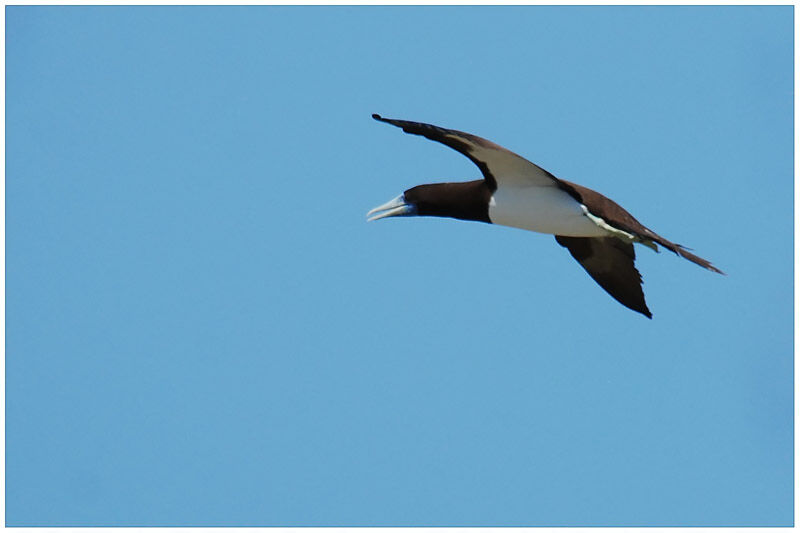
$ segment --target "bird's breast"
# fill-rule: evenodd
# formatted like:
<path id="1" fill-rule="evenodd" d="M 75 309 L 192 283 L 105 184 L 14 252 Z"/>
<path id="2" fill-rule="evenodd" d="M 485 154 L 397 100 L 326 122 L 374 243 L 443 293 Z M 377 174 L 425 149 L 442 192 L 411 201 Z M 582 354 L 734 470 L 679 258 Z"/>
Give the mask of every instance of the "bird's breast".
<path id="1" fill-rule="evenodd" d="M 521 187 L 501 187 L 494 191 L 489 203 L 489 217 L 492 223 L 541 233 L 577 237 L 597 237 L 608 236 L 609 232 L 599 226 L 586 215 L 580 203 L 567 193 L 556 187 L 525 186 Z"/>

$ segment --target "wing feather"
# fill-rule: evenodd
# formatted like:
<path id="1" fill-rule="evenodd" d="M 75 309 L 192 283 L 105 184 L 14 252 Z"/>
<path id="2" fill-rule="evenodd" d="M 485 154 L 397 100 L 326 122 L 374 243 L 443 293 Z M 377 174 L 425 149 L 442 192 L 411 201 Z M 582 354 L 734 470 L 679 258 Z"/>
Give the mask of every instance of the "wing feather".
<path id="1" fill-rule="evenodd" d="M 374 119 L 402 128 L 404 132 L 421 136 L 448 146 L 469 158 L 481 171 L 491 190 L 496 190 L 499 184 L 518 183 L 535 186 L 559 187 L 559 180 L 547 171 L 522 157 L 486 139 L 464 132 L 442 128 L 434 125 L 416 122 L 384 118 L 376 114 L 372 114 Z"/>
<path id="2" fill-rule="evenodd" d="M 582 237 L 568 237 L 556 235 L 556 239 L 559 244 L 567 248 L 572 256 L 577 260 L 591 277 L 609 294 L 621 304 L 650 318 L 652 314 L 647 307 L 642 287 L 642 279 L 641 275 L 634 265 L 635 255 L 633 244 L 614 237 L 586 238 Z"/>

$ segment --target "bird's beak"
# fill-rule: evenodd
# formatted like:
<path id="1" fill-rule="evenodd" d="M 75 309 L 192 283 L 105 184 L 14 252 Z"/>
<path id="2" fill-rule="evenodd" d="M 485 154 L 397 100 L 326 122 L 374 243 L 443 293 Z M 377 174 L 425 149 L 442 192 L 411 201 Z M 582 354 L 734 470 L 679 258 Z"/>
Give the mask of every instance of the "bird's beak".
<path id="1" fill-rule="evenodd" d="M 412 216 L 416 215 L 416 207 L 411 204 L 406 204 L 403 193 L 397 197 L 371 210 L 367 213 L 368 221 L 372 221 L 384 218 L 398 216 Z"/>

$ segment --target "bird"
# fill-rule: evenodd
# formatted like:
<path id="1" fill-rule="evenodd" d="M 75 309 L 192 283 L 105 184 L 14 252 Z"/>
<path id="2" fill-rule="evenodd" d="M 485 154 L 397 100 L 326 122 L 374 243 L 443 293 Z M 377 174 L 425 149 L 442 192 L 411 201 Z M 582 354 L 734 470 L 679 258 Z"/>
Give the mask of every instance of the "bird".
<path id="1" fill-rule="evenodd" d="M 554 235 L 557 243 L 568 250 L 571 255 L 606 292 L 622 305 L 651 319 L 653 315 L 647 306 L 642 288 L 642 276 L 635 266 L 635 243 L 657 250 L 659 245 L 712 272 L 725 275 L 709 261 L 691 253 L 691 249 L 667 240 L 646 227 L 614 201 L 591 189 L 560 178 L 522 157 L 486 139 L 464 132 L 419 122 L 385 118 L 373 113 L 373 119 L 401 128 L 406 133 L 422 136 L 445 145 L 470 159 L 481 171 L 483 178 L 473 181 L 424 184 L 413 187 L 391 200 L 369 211 L 367 217 L 369 221 L 392 217 L 424 216 L 443 217 L 494 224 Z"/>

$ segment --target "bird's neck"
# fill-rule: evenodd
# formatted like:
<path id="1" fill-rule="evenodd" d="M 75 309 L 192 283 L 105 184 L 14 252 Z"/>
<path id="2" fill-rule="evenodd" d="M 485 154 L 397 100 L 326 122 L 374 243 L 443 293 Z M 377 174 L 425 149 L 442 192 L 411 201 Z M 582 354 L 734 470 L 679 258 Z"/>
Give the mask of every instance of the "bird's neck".
<path id="1" fill-rule="evenodd" d="M 490 223 L 488 208 L 492 193 L 483 179 L 469 182 L 441 183 L 420 185 L 406 191 L 405 198 L 416 205 L 418 215 L 444 217 Z"/>

